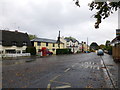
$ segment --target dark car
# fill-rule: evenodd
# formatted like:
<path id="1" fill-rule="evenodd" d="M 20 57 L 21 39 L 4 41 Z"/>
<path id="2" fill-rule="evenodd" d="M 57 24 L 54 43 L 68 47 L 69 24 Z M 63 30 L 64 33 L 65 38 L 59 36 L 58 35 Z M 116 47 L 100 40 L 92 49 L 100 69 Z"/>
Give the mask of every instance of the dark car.
<path id="1" fill-rule="evenodd" d="M 52 55 L 54 53 L 50 51 L 47 51 L 48 56 L 49 55 Z"/>
<path id="2" fill-rule="evenodd" d="M 84 53 L 90 53 L 90 51 L 84 51 Z"/>
<path id="3" fill-rule="evenodd" d="M 104 53 L 102 49 L 100 49 L 97 51 L 97 55 L 104 55 Z"/>

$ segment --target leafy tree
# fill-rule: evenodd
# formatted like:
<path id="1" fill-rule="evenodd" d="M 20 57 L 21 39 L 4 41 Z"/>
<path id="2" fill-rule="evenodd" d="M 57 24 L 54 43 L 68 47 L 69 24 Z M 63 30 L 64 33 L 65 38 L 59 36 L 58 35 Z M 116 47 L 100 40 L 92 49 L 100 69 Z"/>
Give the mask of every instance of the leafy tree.
<path id="1" fill-rule="evenodd" d="M 99 47 L 101 48 L 99 49 L 105 49 L 105 45 L 101 44 Z"/>
<path id="2" fill-rule="evenodd" d="M 65 39 L 69 39 L 76 40 L 75 38 L 70 36 L 71 37 L 65 37 Z"/>
<path id="3" fill-rule="evenodd" d="M 110 46 L 110 41 L 108 39 L 105 44 L 105 50 L 106 50 L 109 52 L 107 53 L 111 55 L 112 53 L 112 46 Z"/>
<path id="4" fill-rule="evenodd" d="M 118 10 L 119 8 L 120 10 L 120 1 L 116 2 L 112 2 L 109 0 L 106 1 L 108 2 L 97 2 L 93 1 L 90 3 L 89 4 L 90 9 L 91 11 L 95 9 L 96 11 L 95 15 L 94 13 L 94 18 L 96 19 L 95 26 L 95 28 L 99 28 L 99 26 L 102 21 L 102 19 L 105 19 L 109 17 L 113 12 Z M 75 4 L 80 7 L 79 0 L 72 0 L 75 1 Z"/>
<path id="5" fill-rule="evenodd" d="M 39 38 L 35 35 L 33 35 L 29 34 L 29 39 L 31 40 L 37 38 Z"/>
<path id="6" fill-rule="evenodd" d="M 26 48 L 26 52 L 31 54 L 32 55 L 36 55 L 36 48 L 31 46 L 30 46 Z"/>
<path id="7" fill-rule="evenodd" d="M 110 41 L 108 39 L 105 44 L 106 47 L 110 46 Z"/>
<path id="8" fill-rule="evenodd" d="M 90 50 L 94 50 L 92 51 L 97 50 L 99 49 L 99 48 L 98 44 L 96 42 L 92 42 L 90 46 Z"/>

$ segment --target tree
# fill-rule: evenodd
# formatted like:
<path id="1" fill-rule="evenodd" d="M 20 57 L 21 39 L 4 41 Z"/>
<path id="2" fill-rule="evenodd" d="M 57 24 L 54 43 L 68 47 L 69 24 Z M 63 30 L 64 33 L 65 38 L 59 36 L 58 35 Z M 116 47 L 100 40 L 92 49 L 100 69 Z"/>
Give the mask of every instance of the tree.
<path id="1" fill-rule="evenodd" d="M 65 37 L 65 39 L 77 40 L 75 38 L 70 36 L 71 37 Z"/>
<path id="2" fill-rule="evenodd" d="M 96 42 L 92 42 L 90 46 L 90 50 L 92 51 L 100 49 L 99 48 L 98 44 Z"/>
<path id="3" fill-rule="evenodd" d="M 37 38 L 39 38 L 35 35 L 33 35 L 29 34 L 29 39 L 31 40 Z"/>
<path id="4" fill-rule="evenodd" d="M 110 41 L 108 39 L 105 44 L 105 49 L 109 52 L 107 53 L 111 55 L 112 53 L 112 46 L 110 46 Z"/>
<path id="5" fill-rule="evenodd" d="M 99 48 L 104 50 L 105 49 L 105 45 L 101 44 L 99 47 L 101 47 Z"/>
<path id="6" fill-rule="evenodd" d="M 31 46 L 30 46 L 26 48 L 26 52 L 31 54 L 32 55 L 36 55 L 36 48 Z"/>
<path id="7" fill-rule="evenodd" d="M 108 39 L 105 44 L 107 48 L 107 46 L 110 46 L 110 41 Z"/>
<path id="8" fill-rule="evenodd" d="M 118 10 L 119 8 L 120 10 L 120 1 L 116 2 L 111 2 L 110 0 L 106 0 L 106 2 L 98 2 L 92 1 L 89 5 L 91 11 L 95 9 L 96 11 L 95 15 L 94 13 L 94 18 L 96 19 L 95 26 L 94 24 L 95 28 L 99 28 L 99 26 L 102 21 L 102 19 L 105 19 L 109 17 L 113 12 Z M 79 0 L 76 0 L 77 1 L 74 0 L 72 1 L 75 1 L 75 4 L 80 7 Z"/>

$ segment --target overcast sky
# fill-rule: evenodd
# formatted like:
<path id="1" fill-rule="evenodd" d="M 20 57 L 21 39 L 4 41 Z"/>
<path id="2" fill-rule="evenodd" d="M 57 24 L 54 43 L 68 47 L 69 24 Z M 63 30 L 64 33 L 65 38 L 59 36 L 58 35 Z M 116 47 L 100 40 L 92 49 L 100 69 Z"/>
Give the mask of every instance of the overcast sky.
<path id="1" fill-rule="evenodd" d="M 7 29 L 12 30 L 19 29 L 19 31 L 28 32 L 26 33 L 34 34 L 41 38 L 57 39 L 58 33 L 60 29 L 61 33 L 61 37 L 62 36 L 66 37 L 71 36 L 75 38 L 81 42 L 82 41 L 87 41 L 87 38 L 88 36 L 89 44 L 92 42 L 96 42 L 99 44 L 104 44 L 106 40 L 111 40 L 114 38 L 115 38 L 116 29 L 118 29 L 118 14 L 117 12 L 113 14 L 107 19 L 102 22 L 99 29 L 95 29 L 94 27 L 95 19 L 91 16 L 96 12 L 94 11 L 90 11 L 88 5 L 89 2 L 91 2 L 91 0 L 80 0 L 80 4 L 81 6 L 80 8 L 75 5 L 73 1 L 74 0 L 0 0 L 0 29 Z"/>

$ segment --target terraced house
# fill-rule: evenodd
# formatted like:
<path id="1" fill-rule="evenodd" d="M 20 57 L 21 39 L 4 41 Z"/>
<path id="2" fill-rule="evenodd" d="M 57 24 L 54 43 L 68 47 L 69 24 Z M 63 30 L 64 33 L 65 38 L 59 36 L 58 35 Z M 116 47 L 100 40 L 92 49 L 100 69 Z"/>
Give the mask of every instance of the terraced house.
<path id="1" fill-rule="evenodd" d="M 59 44 L 57 40 L 48 39 L 44 38 L 36 38 L 32 40 L 31 41 L 32 44 L 35 48 L 36 46 L 36 51 L 38 54 L 40 50 L 44 47 L 45 47 L 50 51 L 54 53 L 52 54 L 56 54 L 56 49 L 58 49 L 59 48 Z M 65 48 L 64 47 L 64 43 L 60 42 L 60 50 L 61 49 Z"/>

